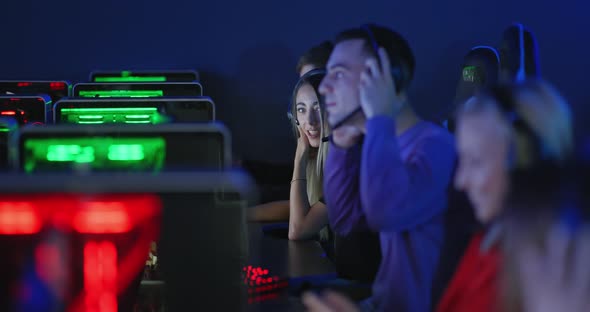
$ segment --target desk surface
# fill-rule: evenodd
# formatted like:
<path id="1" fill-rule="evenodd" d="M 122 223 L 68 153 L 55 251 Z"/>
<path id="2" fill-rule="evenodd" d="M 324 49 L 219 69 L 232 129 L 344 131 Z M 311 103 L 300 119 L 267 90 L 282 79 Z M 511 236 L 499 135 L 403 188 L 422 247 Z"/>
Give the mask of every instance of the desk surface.
<path id="1" fill-rule="evenodd" d="M 249 237 L 249 265 L 262 267 L 269 270 L 269 273 L 282 277 L 294 278 L 318 275 L 335 275 L 336 270 L 333 264 L 326 256 L 323 250 L 318 242 L 312 240 L 302 241 L 295 241 L 265 236 L 262 230 L 264 224 L 251 223 L 248 225 Z"/>
<path id="2" fill-rule="evenodd" d="M 264 235 L 263 230 L 264 224 L 248 223 L 248 240 L 249 258 L 247 264 L 256 267 L 261 267 L 268 270 L 271 275 L 298 281 L 307 279 L 330 278 L 336 275 L 335 267 L 325 254 L 319 243 L 313 240 L 303 241 L 290 241 L 286 239 L 275 238 Z M 286 292 L 281 292 L 276 298 L 249 305 L 247 311 L 305 311 L 298 297 L 289 296 Z M 162 302 L 163 297 L 164 282 L 158 281 L 142 281 L 138 300 L 142 306 L 159 306 Z"/>
<path id="3" fill-rule="evenodd" d="M 291 241 L 285 238 L 279 238 L 268 236 L 263 233 L 264 224 L 250 223 L 248 228 L 249 234 L 249 265 L 256 267 L 261 267 L 268 270 L 270 275 L 277 276 L 283 278 L 289 278 L 289 283 L 291 288 L 307 280 L 313 280 L 327 278 L 334 278 L 336 274 L 335 266 L 326 256 L 324 251 L 318 242 L 312 240 L 302 241 Z M 263 301 L 249 306 L 248 311 L 306 311 L 298 297 L 291 296 L 286 292 L 281 292 L 275 298 Z"/>

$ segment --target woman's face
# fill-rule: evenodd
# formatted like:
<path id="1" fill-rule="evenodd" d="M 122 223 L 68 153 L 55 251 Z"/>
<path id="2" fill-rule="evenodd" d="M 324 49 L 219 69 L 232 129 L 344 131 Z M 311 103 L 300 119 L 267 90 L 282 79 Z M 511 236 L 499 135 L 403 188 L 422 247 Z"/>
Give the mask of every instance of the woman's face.
<path id="1" fill-rule="evenodd" d="M 509 182 L 508 171 L 508 165 L 509 137 L 504 122 L 494 110 L 485 110 L 480 112 L 466 113 L 459 120 L 457 130 L 457 145 L 459 157 L 459 167 L 455 179 L 455 187 L 460 190 L 465 191 L 475 210 L 475 214 L 479 221 L 485 224 L 493 220 L 501 213 Z"/>
<path id="2" fill-rule="evenodd" d="M 298 89 L 296 96 L 296 102 L 295 106 L 296 112 L 296 117 L 299 122 L 299 126 L 304 135 L 306 135 L 311 146 L 316 148 L 319 147 L 321 140 L 321 116 L 319 100 L 316 93 L 311 85 L 305 84 Z"/>

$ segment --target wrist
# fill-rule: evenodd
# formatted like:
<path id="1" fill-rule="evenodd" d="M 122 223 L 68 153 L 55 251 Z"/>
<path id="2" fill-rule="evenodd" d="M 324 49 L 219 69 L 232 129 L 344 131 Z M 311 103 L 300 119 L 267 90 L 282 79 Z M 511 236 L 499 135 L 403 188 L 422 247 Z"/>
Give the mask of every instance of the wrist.
<path id="1" fill-rule="evenodd" d="M 305 167 L 301 168 L 297 168 L 297 166 L 293 172 L 292 179 L 292 180 L 301 179 L 306 179 L 306 172 Z"/>
<path id="2" fill-rule="evenodd" d="M 291 180 L 290 184 L 293 185 L 295 183 L 306 183 L 307 181 L 306 179 L 300 178 L 295 178 Z"/>

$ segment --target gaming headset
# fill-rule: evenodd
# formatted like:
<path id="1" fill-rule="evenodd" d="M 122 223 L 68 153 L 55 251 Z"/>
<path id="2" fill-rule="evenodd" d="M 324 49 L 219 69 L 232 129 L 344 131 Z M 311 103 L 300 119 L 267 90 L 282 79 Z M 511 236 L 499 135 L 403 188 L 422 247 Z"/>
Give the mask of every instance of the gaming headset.
<path id="1" fill-rule="evenodd" d="M 294 88 L 291 98 L 289 102 L 287 114 L 288 119 L 296 126 L 300 126 L 300 123 L 296 116 L 294 116 L 292 110 L 295 104 L 294 102 L 298 91 L 302 84 L 309 83 L 315 79 L 319 79 L 320 84 L 326 74 L 326 70 L 322 68 L 320 69 L 314 69 L 301 76 Z M 321 114 L 325 111 L 324 102 L 320 95 L 318 93 Z M 329 137 L 323 137 L 321 142 L 325 142 L 329 141 Z M 294 128 L 297 137 L 299 136 L 299 132 Z M 323 123 L 322 126 L 323 129 Z"/>
<path id="2" fill-rule="evenodd" d="M 402 69 L 402 64 L 398 58 L 390 58 L 391 66 L 391 74 L 395 83 L 397 93 L 398 92 L 405 89 L 405 84 L 407 81 L 404 76 L 404 72 Z M 377 27 L 373 24 L 365 24 L 358 28 L 366 33 L 372 51 L 377 60 L 378 64 L 381 65 L 378 50 L 379 52 L 379 45 L 373 32 L 372 28 Z M 340 127 L 358 113 L 363 111 L 360 106 L 354 110 L 332 126 L 332 130 L 336 129 Z"/>
<path id="3" fill-rule="evenodd" d="M 517 135 L 523 135 L 531 145 L 530 149 L 532 162 L 544 161 L 547 157 L 548 152 L 542 140 L 525 119 L 517 112 L 514 91 L 514 87 L 509 85 L 501 85 L 490 88 L 488 93 L 491 98 L 496 102 L 499 109 L 511 125 Z M 517 160 L 517 153 L 514 142 L 511 142 L 511 147 L 509 151 L 509 164 L 512 168 Z"/>
<path id="4" fill-rule="evenodd" d="M 294 88 L 291 98 L 288 105 L 287 116 L 289 120 L 295 123 L 298 127 L 300 124 L 296 116 L 294 116 L 292 110 L 294 106 L 294 101 L 296 97 L 298 91 L 302 84 L 307 83 L 314 79 L 322 79 L 326 74 L 326 70 L 322 68 L 323 69 L 315 69 L 308 71 L 305 75 L 301 76 Z M 320 100 L 320 106 L 322 112 L 324 108 L 321 104 L 323 101 Z"/>

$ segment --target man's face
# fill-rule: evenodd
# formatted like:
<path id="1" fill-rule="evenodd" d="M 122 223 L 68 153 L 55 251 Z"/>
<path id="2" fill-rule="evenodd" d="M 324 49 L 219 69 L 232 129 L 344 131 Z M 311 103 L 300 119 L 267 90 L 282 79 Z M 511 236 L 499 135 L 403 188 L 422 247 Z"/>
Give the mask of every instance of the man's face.
<path id="1" fill-rule="evenodd" d="M 355 110 L 360 107 L 360 98 L 359 93 L 360 75 L 366 68 L 365 63 L 369 54 L 365 52 L 363 39 L 353 39 L 340 42 L 335 47 L 327 63 L 327 74 L 320 85 L 319 91 L 325 98 L 326 109 L 328 114 L 328 121 L 330 125 L 335 125 Z"/>

